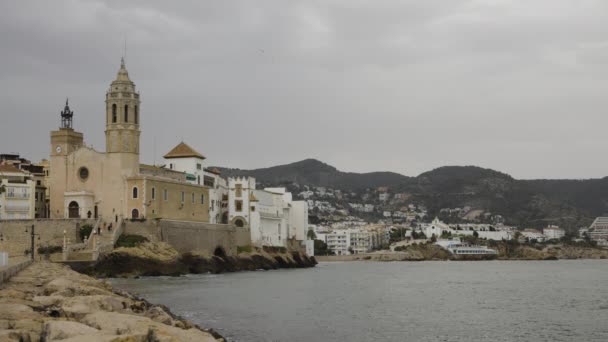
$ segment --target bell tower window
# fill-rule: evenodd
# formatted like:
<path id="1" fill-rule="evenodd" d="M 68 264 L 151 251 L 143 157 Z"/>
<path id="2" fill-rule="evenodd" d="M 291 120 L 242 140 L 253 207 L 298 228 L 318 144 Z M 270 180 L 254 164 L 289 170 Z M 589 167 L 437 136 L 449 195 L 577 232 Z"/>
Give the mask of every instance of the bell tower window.
<path id="1" fill-rule="evenodd" d="M 138 124 L 138 107 L 136 104 L 134 107 L 134 123 L 137 124 Z"/>
<path id="2" fill-rule="evenodd" d="M 128 105 L 125 105 L 124 108 L 124 121 L 125 123 L 128 122 Z"/>
<path id="3" fill-rule="evenodd" d="M 114 104 L 112 106 L 112 123 L 116 123 L 117 121 L 117 106 L 118 105 Z"/>

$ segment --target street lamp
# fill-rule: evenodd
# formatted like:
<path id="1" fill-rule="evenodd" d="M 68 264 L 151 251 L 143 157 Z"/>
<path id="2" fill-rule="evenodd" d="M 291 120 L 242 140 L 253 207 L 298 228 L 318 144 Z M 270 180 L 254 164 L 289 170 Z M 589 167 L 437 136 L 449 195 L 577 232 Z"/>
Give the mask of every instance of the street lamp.
<path id="1" fill-rule="evenodd" d="M 35 225 L 32 224 L 31 229 L 31 250 L 30 248 L 31 254 L 31 259 L 34 260 L 35 250 L 34 251 L 35 246 L 34 241 L 35 236 L 38 236 L 38 240 L 40 240 L 40 235 L 35 233 Z M 26 228 L 25 233 L 28 233 L 28 230 L 26 225 Z"/>

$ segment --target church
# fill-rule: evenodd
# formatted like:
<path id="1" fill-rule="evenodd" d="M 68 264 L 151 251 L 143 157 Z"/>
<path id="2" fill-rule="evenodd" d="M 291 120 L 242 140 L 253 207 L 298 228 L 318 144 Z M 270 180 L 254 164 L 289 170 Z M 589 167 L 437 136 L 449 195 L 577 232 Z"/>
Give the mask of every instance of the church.
<path id="1" fill-rule="evenodd" d="M 212 183 L 190 182 L 186 173 L 162 167 L 140 164 L 140 145 L 141 101 L 140 96 L 130 78 L 123 59 L 115 80 L 111 82 L 105 98 L 105 122 L 106 152 L 100 152 L 85 144 L 83 134 L 74 130 L 73 123 L 74 114 L 67 103 L 61 114 L 61 124 L 59 129 L 50 133 L 51 143 L 49 186 L 50 186 L 50 216 L 55 219 L 68 218 L 102 218 L 107 221 L 123 218 L 139 219 L 144 218 L 158 218 L 204 222 L 209 222 L 209 193 Z M 180 157 L 203 157 L 183 143 L 180 146 Z"/>

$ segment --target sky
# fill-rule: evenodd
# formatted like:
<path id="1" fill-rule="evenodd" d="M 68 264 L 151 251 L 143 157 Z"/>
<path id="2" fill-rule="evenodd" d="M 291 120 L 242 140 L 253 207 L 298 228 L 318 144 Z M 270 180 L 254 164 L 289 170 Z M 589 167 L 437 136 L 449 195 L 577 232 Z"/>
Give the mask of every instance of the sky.
<path id="1" fill-rule="evenodd" d="M 26 0 L 0 2 L 0 153 L 17 152 L 34 162 L 50 155 L 49 132 L 59 127 L 59 115 L 67 96 L 74 111 L 74 129 L 84 133 L 86 143 L 103 152 L 105 145 L 105 94 L 124 54 L 128 71 L 141 95 L 141 162 L 160 163 L 163 155 L 182 140 L 207 157 L 207 164 L 251 169 L 315 158 L 349 172 L 392 171 L 411 176 L 445 165 L 475 165 L 505 172 L 517 178 L 597 178 L 608 176 L 608 0 L 447 0 L 385 1 L 381 0 L 265 1 L 178 1 Z"/>

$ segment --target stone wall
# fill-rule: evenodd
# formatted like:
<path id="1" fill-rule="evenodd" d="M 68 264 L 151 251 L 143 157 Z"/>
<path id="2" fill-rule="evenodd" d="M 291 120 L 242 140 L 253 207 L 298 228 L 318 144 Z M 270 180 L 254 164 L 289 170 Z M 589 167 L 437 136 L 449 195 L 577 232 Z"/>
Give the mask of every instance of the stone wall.
<path id="1" fill-rule="evenodd" d="M 236 228 L 236 245 L 239 246 L 247 246 L 251 244 L 251 235 L 250 230 L 242 228 Z"/>
<path id="2" fill-rule="evenodd" d="M 212 254 L 216 251 L 217 247 L 221 247 L 226 255 L 236 255 L 237 250 L 237 246 L 251 245 L 250 233 L 248 229 L 238 228 L 233 225 L 215 224 L 187 221 L 163 220 L 147 220 L 143 222 L 139 222 L 125 221 L 125 234 L 144 236 L 153 242 L 163 241 L 169 244 L 180 253 L 191 252 L 196 252 Z"/>
<path id="3" fill-rule="evenodd" d="M 0 220 L 0 233 L 2 236 L 0 243 L 0 251 L 8 252 L 10 257 L 23 256 L 26 249 L 29 250 L 31 245 L 31 226 L 35 224 L 35 231 L 36 235 L 34 240 L 36 250 L 39 246 L 52 245 L 63 246 L 63 232 L 66 231 L 66 237 L 69 238 L 71 243 L 80 242 L 78 230 L 81 225 L 88 224 L 95 225 L 94 220 L 78 219 L 61 219 L 57 220 L 49 219 L 35 219 L 33 220 Z M 27 227 L 27 233 L 25 232 Z"/>
<path id="4" fill-rule="evenodd" d="M 7 281 L 13 276 L 30 265 L 34 261 L 30 260 L 26 260 L 13 265 L 8 266 L 4 268 L 0 269 L 0 284 L 1 284 Z"/>
<path id="5" fill-rule="evenodd" d="M 162 240 L 168 243 L 180 253 L 191 252 L 197 252 L 213 254 L 219 246 L 226 255 L 236 255 L 236 227 L 231 225 L 223 225 L 182 221 L 178 221 L 162 220 L 160 223 Z"/>
<path id="6" fill-rule="evenodd" d="M 146 237 L 149 241 L 154 242 L 161 242 L 160 225 L 158 220 L 147 220 L 143 222 L 135 221 L 125 220 L 125 225 L 124 234 L 131 235 L 138 235 Z"/>

